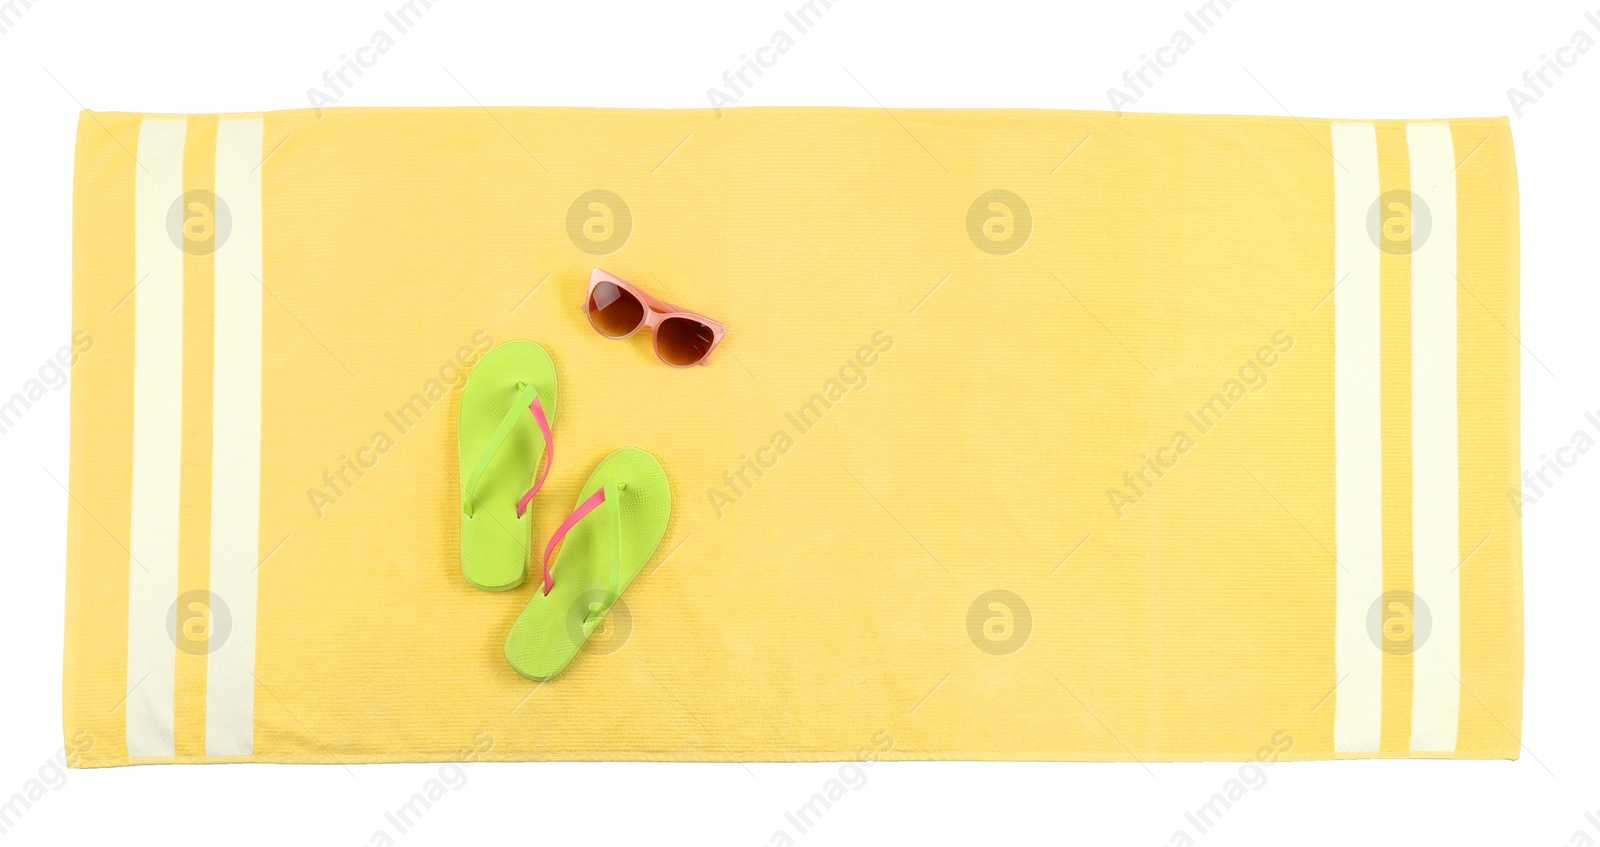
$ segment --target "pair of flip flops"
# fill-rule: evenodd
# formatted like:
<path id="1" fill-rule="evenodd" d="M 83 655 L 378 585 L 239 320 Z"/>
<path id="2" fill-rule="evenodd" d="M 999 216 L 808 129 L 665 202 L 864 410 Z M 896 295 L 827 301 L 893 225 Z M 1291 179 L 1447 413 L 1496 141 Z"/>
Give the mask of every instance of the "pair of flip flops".
<path id="1" fill-rule="evenodd" d="M 658 547 L 672 511 L 669 483 L 661 463 L 645 450 L 625 446 L 602 459 L 580 492 L 575 510 L 556 529 L 544 551 L 540 584 L 506 637 L 505 658 L 518 673 L 533 680 L 547 680 L 563 672 Z M 556 412 L 557 392 L 555 366 L 543 346 L 521 339 L 496 346 L 475 365 L 463 389 L 458 426 L 461 479 L 461 566 L 467 582 L 484 591 L 504 591 L 516 588 L 526 579 L 530 557 L 531 519 L 528 505 L 545 481 L 554 454 L 550 419 Z M 523 488 L 543 464 L 533 488 Z"/>

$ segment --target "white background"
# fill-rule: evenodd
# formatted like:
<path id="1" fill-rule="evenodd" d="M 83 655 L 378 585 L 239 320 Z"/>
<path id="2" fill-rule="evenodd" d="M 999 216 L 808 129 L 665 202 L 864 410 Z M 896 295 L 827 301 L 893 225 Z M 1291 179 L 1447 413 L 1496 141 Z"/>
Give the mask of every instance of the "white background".
<path id="1" fill-rule="evenodd" d="M 308 90 L 370 39 L 401 0 L 143 3 L 11 0 L 17 11 L 0 40 L 0 398 L 18 390 L 70 336 L 70 204 L 75 126 L 80 105 L 101 110 L 212 112 L 306 107 Z M 1600 843 L 1600 739 L 1597 735 L 1596 500 L 1600 454 L 1583 457 L 1525 516 L 1526 672 L 1523 758 L 1515 762 L 1358 762 L 1279 764 L 1198 843 L 1568 844 L 1578 830 Z M 1563 47 L 1581 30 L 1600 42 L 1600 1 L 1502 4 L 1355 0 L 1317 4 L 1240 0 L 1133 108 L 1139 111 L 1399 118 L 1512 115 L 1507 90 Z M 1131 4 L 957 4 L 838 0 L 739 104 L 1108 108 L 1107 89 L 1170 39 L 1201 0 Z M 345 105 L 536 105 L 702 107 L 724 72 L 767 43 L 799 1 L 532 4 L 440 0 L 338 103 Z M 878 765 L 798 843 L 1166 843 L 1239 765 L 899 763 Z M 762 845 L 841 766 L 834 764 L 479 764 L 398 843 L 458 843 L 495 838 L 523 843 L 656 842 Z M 439 772 L 439 765 L 331 766 L 233 765 L 72 771 L 0 837 L 6 843 L 174 842 L 366 844 L 390 812 Z M 1600 333 L 1594 330 L 1599 46 L 1582 55 L 1513 122 L 1521 184 L 1523 265 L 1522 303 L 1524 467 L 1565 444 L 1600 405 Z M 65 518 L 68 451 L 68 390 L 53 391 L 0 439 L 0 662 L 0 803 L 41 771 L 62 744 L 60 698 Z"/>

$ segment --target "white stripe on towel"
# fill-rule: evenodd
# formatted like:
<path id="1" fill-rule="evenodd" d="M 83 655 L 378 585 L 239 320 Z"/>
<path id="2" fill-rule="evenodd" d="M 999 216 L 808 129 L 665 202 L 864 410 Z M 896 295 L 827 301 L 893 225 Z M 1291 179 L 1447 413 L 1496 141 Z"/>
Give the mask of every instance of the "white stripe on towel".
<path id="1" fill-rule="evenodd" d="M 1447 123 L 1407 124 L 1411 188 L 1416 201 L 1412 218 L 1424 204 L 1431 216 L 1431 230 L 1411 254 L 1413 518 L 1413 583 L 1418 619 L 1424 607 L 1432 616 L 1429 632 L 1416 631 L 1418 645 L 1413 655 L 1414 681 L 1411 746 L 1412 751 L 1449 752 L 1455 750 L 1460 699 L 1459 508 L 1457 372 L 1457 255 L 1455 161 L 1451 130 Z"/>
<path id="2" fill-rule="evenodd" d="M 210 756 L 244 756 L 252 754 L 255 681 L 257 570 L 259 559 L 259 520 L 263 285 L 261 175 L 263 120 L 257 118 L 220 120 L 217 135 L 215 194 L 231 211 L 231 233 L 215 254 L 215 332 L 210 589 L 231 614 L 231 632 L 208 656 L 207 685 L 206 751 Z"/>
<path id="3" fill-rule="evenodd" d="M 169 610 L 177 598 L 178 576 L 180 468 L 182 459 L 183 251 L 170 239 L 167 222 L 168 211 L 183 193 L 183 156 L 187 124 L 185 119 L 144 119 L 141 126 L 136 155 L 135 222 L 134 336 L 127 687 L 125 710 L 127 752 L 130 758 L 173 756 L 176 645 L 166 626 Z"/>
<path id="4" fill-rule="evenodd" d="M 1367 229 L 1368 210 L 1380 193 L 1376 132 L 1371 123 L 1333 123 L 1332 134 L 1334 206 L 1334 369 L 1336 609 L 1335 638 L 1334 750 L 1338 752 L 1373 752 L 1379 749 L 1382 708 L 1382 652 L 1371 639 L 1367 627 L 1367 611 L 1383 592 L 1381 407 L 1380 402 L 1380 250 Z"/>

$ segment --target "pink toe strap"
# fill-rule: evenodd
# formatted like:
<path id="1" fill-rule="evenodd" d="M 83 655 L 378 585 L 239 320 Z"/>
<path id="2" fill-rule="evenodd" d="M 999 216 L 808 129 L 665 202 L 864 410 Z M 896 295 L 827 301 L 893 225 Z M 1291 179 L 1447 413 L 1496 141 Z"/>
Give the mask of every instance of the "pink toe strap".
<path id="1" fill-rule="evenodd" d="M 567 517 L 550 538 L 543 556 L 543 584 L 544 594 L 548 595 L 553 586 L 550 562 L 554 550 L 572 528 L 583 518 L 605 501 L 605 491 L 602 487 L 581 504 Z"/>
<path id="2" fill-rule="evenodd" d="M 528 408 L 535 418 L 543 436 L 546 449 L 542 471 L 533 486 L 518 500 L 516 514 L 519 519 L 523 516 L 529 503 L 545 482 L 553 462 L 553 437 L 550 425 L 536 396 Z"/>

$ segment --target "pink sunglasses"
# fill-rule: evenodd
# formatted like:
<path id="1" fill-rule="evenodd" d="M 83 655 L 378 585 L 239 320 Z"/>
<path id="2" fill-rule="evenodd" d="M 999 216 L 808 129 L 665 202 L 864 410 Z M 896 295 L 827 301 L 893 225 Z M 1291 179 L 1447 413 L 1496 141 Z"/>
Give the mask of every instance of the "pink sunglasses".
<path id="1" fill-rule="evenodd" d="M 594 328 L 608 338 L 623 339 L 648 326 L 652 330 L 656 354 L 664 363 L 680 368 L 708 364 L 709 354 L 720 342 L 726 330 L 725 325 L 701 315 L 661 301 L 628 282 L 596 267 L 592 273 L 583 309 Z"/>

